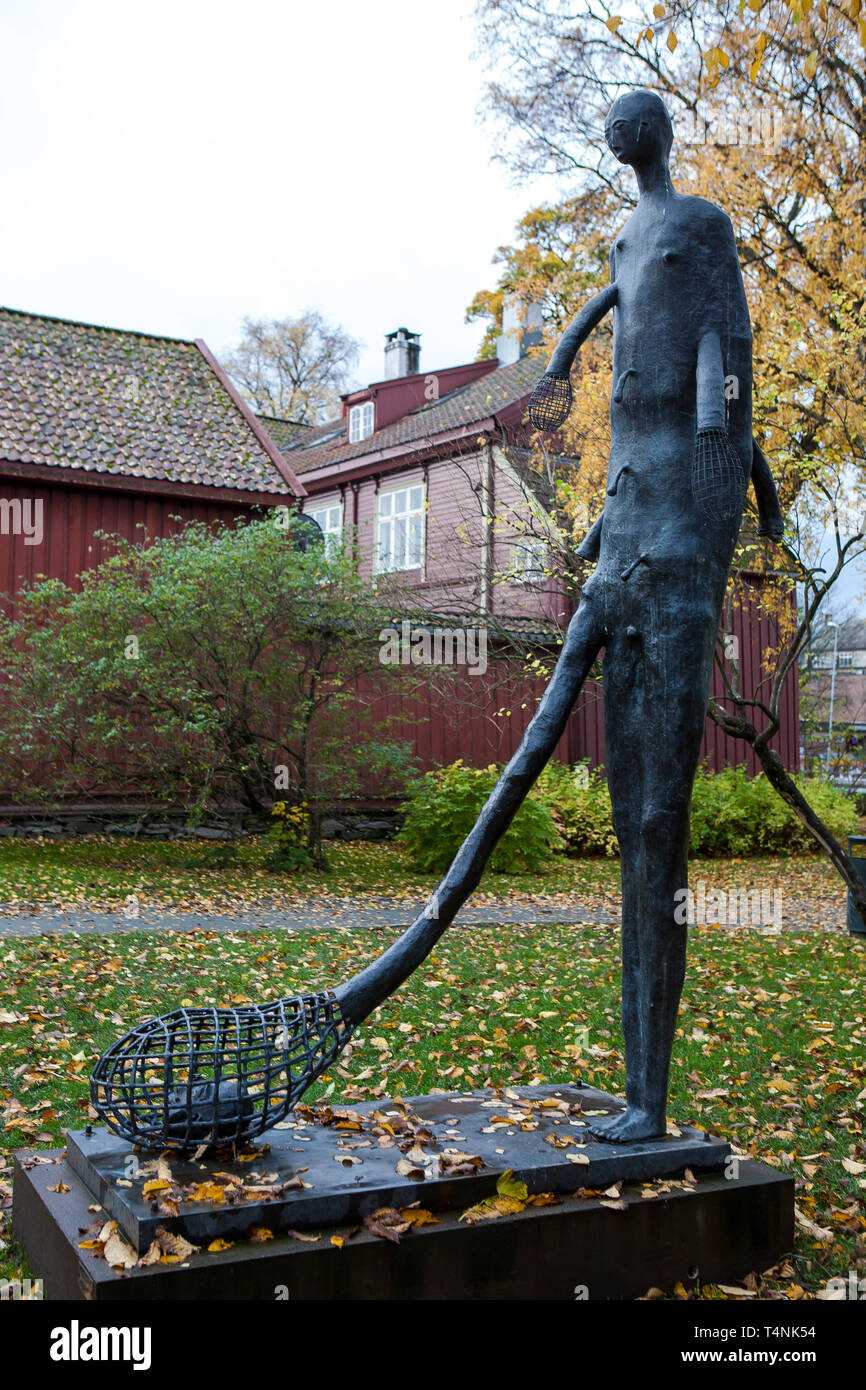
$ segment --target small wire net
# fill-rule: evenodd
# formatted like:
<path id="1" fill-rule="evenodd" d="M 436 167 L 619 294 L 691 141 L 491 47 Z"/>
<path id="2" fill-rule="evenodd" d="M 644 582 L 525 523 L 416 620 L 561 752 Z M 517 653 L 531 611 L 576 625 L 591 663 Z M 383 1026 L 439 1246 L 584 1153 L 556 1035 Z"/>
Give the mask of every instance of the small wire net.
<path id="1" fill-rule="evenodd" d="M 229 1009 L 183 1008 L 139 1024 L 104 1053 L 91 1074 L 91 1099 L 99 1115 L 116 1133 L 143 1146 L 186 1149 L 250 1140 L 287 1116 L 305 1091 L 344 1047 L 353 1030 L 332 994 L 324 993 Z"/>
<path id="2" fill-rule="evenodd" d="M 720 522 L 728 522 L 739 516 L 744 502 L 745 479 L 741 463 L 731 444 L 726 429 L 715 428 L 697 432 L 692 475 L 692 492 L 698 507 L 707 517 Z"/>
<path id="3" fill-rule="evenodd" d="M 535 428 L 544 431 L 552 431 L 562 426 L 567 418 L 572 405 L 573 396 L 570 378 L 561 378 L 546 373 L 534 389 L 528 405 L 528 414 L 530 421 Z"/>

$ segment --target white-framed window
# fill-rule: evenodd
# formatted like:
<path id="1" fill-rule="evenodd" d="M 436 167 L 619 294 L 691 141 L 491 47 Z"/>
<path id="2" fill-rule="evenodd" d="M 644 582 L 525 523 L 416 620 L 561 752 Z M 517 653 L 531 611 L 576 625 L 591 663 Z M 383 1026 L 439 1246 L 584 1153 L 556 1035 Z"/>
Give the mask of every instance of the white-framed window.
<path id="1" fill-rule="evenodd" d="M 522 537 L 511 544 L 511 576 L 514 582 L 527 584 L 542 582 L 546 577 L 547 548 L 544 542 L 536 538 Z"/>
<path id="2" fill-rule="evenodd" d="M 374 431 L 374 401 L 367 401 L 351 407 L 349 413 L 349 442 L 358 442 L 370 436 Z"/>
<path id="3" fill-rule="evenodd" d="M 342 503 L 338 501 L 324 506 L 312 506 L 305 509 L 307 514 L 317 523 L 323 532 L 326 556 L 330 557 L 339 548 L 342 537 L 343 513 Z"/>
<path id="4" fill-rule="evenodd" d="M 853 652 L 840 651 L 838 654 L 838 669 L 848 669 L 853 667 L 854 663 L 854 657 Z"/>
<path id="5" fill-rule="evenodd" d="M 377 506 L 376 571 L 380 573 L 423 568 L 424 551 L 424 484 L 419 482 L 405 487 L 379 492 Z"/>

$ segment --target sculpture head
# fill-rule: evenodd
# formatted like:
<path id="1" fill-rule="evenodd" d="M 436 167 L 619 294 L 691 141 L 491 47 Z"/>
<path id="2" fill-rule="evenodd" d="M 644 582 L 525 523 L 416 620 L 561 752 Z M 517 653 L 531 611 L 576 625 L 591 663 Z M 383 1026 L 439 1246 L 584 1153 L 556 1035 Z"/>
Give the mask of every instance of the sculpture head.
<path id="1" fill-rule="evenodd" d="M 620 163 L 632 166 L 650 162 L 667 162 L 673 140 L 673 126 L 667 109 L 660 96 L 648 90 L 641 89 L 618 96 L 611 108 L 605 121 L 605 139 L 611 151 Z"/>

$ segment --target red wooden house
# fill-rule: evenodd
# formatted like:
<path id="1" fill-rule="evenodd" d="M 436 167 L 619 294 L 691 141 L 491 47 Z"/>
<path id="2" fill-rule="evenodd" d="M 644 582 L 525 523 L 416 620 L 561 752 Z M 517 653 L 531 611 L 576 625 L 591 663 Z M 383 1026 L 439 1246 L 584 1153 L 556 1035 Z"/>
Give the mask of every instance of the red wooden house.
<path id="1" fill-rule="evenodd" d="M 545 512 L 523 464 L 530 441 L 524 419 L 527 400 L 542 367 L 526 350 L 538 337 L 532 330 L 499 338 L 499 358 L 432 372 L 420 370 L 420 336 L 402 327 L 386 337 L 385 378 L 343 396 L 341 417 L 311 429 L 270 419 L 264 422 L 308 492 L 302 507 L 320 523 L 329 544 L 350 535 L 366 574 L 397 571 L 441 619 L 486 624 L 496 645 L 484 683 L 467 676 L 463 699 L 445 709 L 427 697 L 403 710 L 405 731 L 427 766 L 459 758 L 481 764 L 511 756 L 543 690 L 544 680 L 525 679 L 516 687 L 504 654 L 511 633 L 554 652 L 574 606 L 545 563 Z M 590 685 L 581 698 L 559 753 L 569 761 L 605 762 L 600 690 Z M 733 611 L 745 689 L 758 683 L 762 654 L 772 643 L 771 624 L 753 612 Z M 713 768 L 746 762 L 754 772 L 758 766 L 744 744 L 728 739 L 708 720 L 703 752 Z M 776 744 L 788 768 L 799 765 L 798 688 L 793 677 L 787 693 L 783 726 Z M 475 706 L 474 717 L 466 717 L 467 703 Z"/>
<path id="2" fill-rule="evenodd" d="M 117 533 L 129 539 L 166 536 L 191 520 L 228 522 L 257 508 L 298 503 L 305 491 L 294 472 L 202 341 L 183 341 L 0 309 L 0 592 L 10 593 L 40 573 L 76 586 L 80 572 L 99 563 L 104 551 L 96 532 Z"/>
<path id="3" fill-rule="evenodd" d="M 40 573 L 76 585 L 82 571 L 98 563 L 105 552 L 98 531 L 134 539 L 168 535 L 192 520 L 228 522 L 277 505 L 300 505 L 318 521 L 329 545 L 345 534 L 357 548 L 359 566 L 369 575 L 395 571 L 443 621 L 486 628 L 492 642 L 487 673 L 462 676 L 447 707 L 431 691 L 391 708 L 425 766 L 461 759 L 480 765 L 511 756 L 543 690 L 544 679 L 516 675 L 506 651 L 514 635 L 553 654 L 571 613 L 570 599 L 544 566 L 544 510 L 521 468 L 529 441 L 522 418 L 540 367 L 525 351 L 535 334 L 500 339 L 500 358 L 421 372 L 419 336 L 402 328 L 387 336 L 384 379 L 345 395 L 339 419 L 314 427 L 254 416 L 204 343 L 122 331 L 0 309 L 0 592 L 10 592 Z M 580 701 L 559 751 L 569 761 L 605 762 L 600 691 L 589 687 Z M 737 616 L 744 683 L 751 678 L 771 637 L 766 623 Z M 798 763 L 797 686 L 792 679 L 779 748 L 788 767 Z M 744 749 L 708 725 L 704 752 L 713 767 L 744 761 Z"/>

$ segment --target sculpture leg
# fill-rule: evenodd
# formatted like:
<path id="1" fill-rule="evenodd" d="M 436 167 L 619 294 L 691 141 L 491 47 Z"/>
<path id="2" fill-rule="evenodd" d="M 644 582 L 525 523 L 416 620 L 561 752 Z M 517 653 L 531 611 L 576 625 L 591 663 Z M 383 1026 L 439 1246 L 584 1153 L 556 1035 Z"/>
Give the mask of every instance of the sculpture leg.
<path id="1" fill-rule="evenodd" d="M 335 991 L 344 1013 L 356 1026 L 403 982 L 425 958 L 479 882 L 490 855 L 561 738 L 582 685 L 606 636 L 599 598 L 584 597 L 572 619 L 550 683 L 516 753 L 510 760 L 448 871 L 426 907 L 401 937 L 368 967 Z"/>
<path id="2" fill-rule="evenodd" d="M 626 1061 L 626 1110 L 612 1120 L 594 1119 L 589 1126 L 598 1137 L 625 1142 L 665 1134 L 669 1069 L 686 961 L 687 925 L 676 920 L 677 890 L 686 888 L 691 789 L 700 752 L 717 621 L 712 601 L 690 582 L 672 586 L 663 596 L 653 592 L 649 575 L 629 594 L 623 593 L 624 619 L 615 623 L 606 651 L 604 680 L 608 778 L 621 854 L 622 886 L 622 1014 Z"/>

